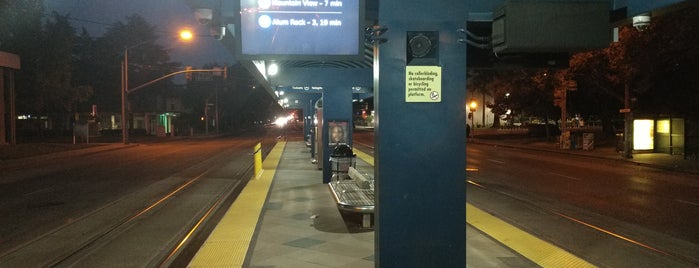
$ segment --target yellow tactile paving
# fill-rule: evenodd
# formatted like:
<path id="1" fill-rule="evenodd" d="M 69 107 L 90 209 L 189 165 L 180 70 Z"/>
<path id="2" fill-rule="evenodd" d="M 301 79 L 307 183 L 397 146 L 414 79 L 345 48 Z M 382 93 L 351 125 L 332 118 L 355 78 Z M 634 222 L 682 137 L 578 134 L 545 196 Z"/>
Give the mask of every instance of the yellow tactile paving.
<path id="1" fill-rule="evenodd" d="M 262 174 L 255 179 L 251 179 L 202 246 L 187 267 L 242 267 L 267 196 L 286 142 L 279 141 L 264 161 Z"/>
<path id="2" fill-rule="evenodd" d="M 595 266 L 562 249 L 555 246 L 507 223 L 467 203 L 466 208 L 467 213 L 466 218 L 467 223 L 487 234 L 506 246 L 512 249 L 533 262 L 543 267 L 595 267 Z M 360 151 L 355 151 L 355 154 L 361 159 L 373 166 L 374 160 L 373 156 Z"/>
<path id="3" fill-rule="evenodd" d="M 467 203 L 466 208 L 467 213 L 466 218 L 468 223 L 509 247 L 523 256 L 535 263 L 543 267 L 595 267 L 595 266 L 562 249 L 557 247 L 495 217 Z"/>
<path id="4" fill-rule="evenodd" d="M 354 151 L 354 152 L 357 156 L 358 157 L 366 162 L 370 165 L 373 166 L 374 164 L 374 160 L 373 156 L 371 156 L 361 151 L 357 150 Z"/>

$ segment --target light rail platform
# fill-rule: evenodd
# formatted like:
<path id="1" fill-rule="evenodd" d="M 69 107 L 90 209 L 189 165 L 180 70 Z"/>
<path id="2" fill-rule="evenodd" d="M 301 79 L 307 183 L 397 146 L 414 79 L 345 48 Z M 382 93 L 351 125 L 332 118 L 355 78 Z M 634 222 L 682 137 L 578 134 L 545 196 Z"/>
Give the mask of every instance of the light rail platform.
<path id="1" fill-rule="evenodd" d="M 258 178 L 252 179 L 230 208 L 191 261 L 187 267 L 302 267 L 306 268 L 321 267 L 374 267 L 374 229 L 362 228 L 361 213 L 357 218 L 350 214 L 340 212 L 328 186 L 322 183 L 322 173 L 310 160 L 310 155 L 304 141 L 279 141 L 263 163 L 263 172 Z M 467 267 L 563 267 L 594 267 L 583 260 L 549 243 L 519 229 L 470 204 L 465 204 L 467 208 L 467 230 L 466 235 Z M 359 171 L 373 174 L 373 157 L 359 152 L 356 167 Z"/>

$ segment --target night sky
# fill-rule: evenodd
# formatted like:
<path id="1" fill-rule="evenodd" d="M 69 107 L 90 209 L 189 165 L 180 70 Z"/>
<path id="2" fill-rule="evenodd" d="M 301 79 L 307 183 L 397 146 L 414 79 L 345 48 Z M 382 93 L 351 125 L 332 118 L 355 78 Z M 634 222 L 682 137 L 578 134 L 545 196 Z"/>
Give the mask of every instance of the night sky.
<path id="1" fill-rule="evenodd" d="M 45 0 L 47 12 L 56 11 L 60 14 L 68 14 L 76 20 L 71 21 L 79 33 L 81 28 L 85 28 L 94 37 L 102 35 L 108 26 L 104 25 L 126 20 L 127 16 L 137 13 L 143 17 L 152 25 L 156 27 L 157 34 L 176 33 L 183 27 L 188 27 L 198 35 L 197 39 L 189 43 L 177 43 L 169 38 L 161 38 L 160 42 L 167 49 L 171 51 L 170 55 L 172 60 L 189 66 L 200 67 L 205 64 L 214 63 L 229 65 L 235 62 L 233 55 L 227 51 L 221 43 L 210 36 L 207 27 L 198 24 L 194 17 L 193 12 L 186 4 L 184 0 Z M 90 23 L 94 21 L 99 23 Z"/>

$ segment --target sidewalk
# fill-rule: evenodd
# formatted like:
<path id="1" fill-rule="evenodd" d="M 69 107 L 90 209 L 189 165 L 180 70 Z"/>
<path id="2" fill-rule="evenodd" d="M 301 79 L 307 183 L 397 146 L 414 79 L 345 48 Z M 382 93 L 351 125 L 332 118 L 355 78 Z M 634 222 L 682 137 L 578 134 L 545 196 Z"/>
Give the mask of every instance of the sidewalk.
<path id="1" fill-rule="evenodd" d="M 489 139 L 479 138 L 477 135 L 473 138 L 469 138 L 466 144 L 471 143 L 498 146 L 528 150 L 533 150 L 575 155 L 579 156 L 601 158 L 615 161 L 630 162 L 638 165 L 667 170 L 699 175 L 699 160 L 686 160 L 680 155 L 672 155 L 664 153 L 648 153 L 644 152 L 640 153 L 634 153 L 632 159 L 624 159 L 614 146 L 599 146 L 589 151 L 585 151 L 578 149 L 559 149 L 557 143 L 544 141 L 533 139 L 523 139 L 511 138 L 507 139 L 487 138 Z"/>

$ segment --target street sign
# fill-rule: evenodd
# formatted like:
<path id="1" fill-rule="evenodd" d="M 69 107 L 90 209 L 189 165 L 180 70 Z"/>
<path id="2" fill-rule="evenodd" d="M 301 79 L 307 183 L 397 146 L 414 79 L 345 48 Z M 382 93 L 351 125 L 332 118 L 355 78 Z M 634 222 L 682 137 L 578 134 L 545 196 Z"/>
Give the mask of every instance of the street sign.
<path id="1" fill-rule="evenodd" d="M 631 109 L 630 108 L 626 108 L 624 109 L 620 109 L 619 112 L 622 113 L 630 113 L 631 111 Z"/>
<path id="2" fill-rule="evenodd" d="M 440 66 L 406 66 L 405 87 L 405 102 L 441 102 L 442 80 L 442 70 Z"/>

